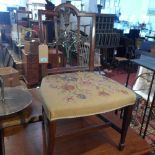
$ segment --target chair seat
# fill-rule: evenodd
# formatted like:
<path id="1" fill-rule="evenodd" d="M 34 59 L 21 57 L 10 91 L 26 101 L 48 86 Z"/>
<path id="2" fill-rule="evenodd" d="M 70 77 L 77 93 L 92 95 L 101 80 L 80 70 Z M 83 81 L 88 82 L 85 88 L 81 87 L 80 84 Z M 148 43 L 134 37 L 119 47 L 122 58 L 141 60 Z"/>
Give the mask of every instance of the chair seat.
<path id="1" fill-rule="evenodd" d="M 41 88 L 41 92 L 44 102 L 43 106 L 49 120 L 54 120 L 68 118 L 72 118 L 86 116 L 103 113 L 111 111 L 130 105 L 134 105 L 136 97 L 134 92 L 129 89 L 118 83 L 108 78 L 98 74 L 94 72 L 77 72 L 75 73 L 71 73 L 52 75 L 45 77 L 42 81 Z"/>
<path id="2" fill-rule="evenodd" d="M 128 59 L 124 57 L 115 57 L 116 60 L 121 61 L 127 61 Z"/>

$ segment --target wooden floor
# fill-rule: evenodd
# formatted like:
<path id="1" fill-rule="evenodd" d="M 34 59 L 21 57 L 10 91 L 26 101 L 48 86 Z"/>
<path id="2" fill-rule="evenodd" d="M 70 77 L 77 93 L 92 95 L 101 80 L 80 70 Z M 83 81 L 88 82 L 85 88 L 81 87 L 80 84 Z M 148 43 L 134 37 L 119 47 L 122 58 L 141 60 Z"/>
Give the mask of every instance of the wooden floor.
<path id="1" fill-rule="evenodd" d="M 61 139 L 59 137 L 56 141 L 55 151 L 55 155 L 136 155 L 149 154 L 150 148 L 146 142 L 131 129 L 129 129 L 126 141 L 126 145 L 124 150 L 120 151 L 116 148 L 119 141 L 119 135 L 116 131 L 109 127 L 109 128 L 104 129 L 85 135 L 81 135 L 77 137 L 69 137 Z M 45 155 L 43 147 L 42 125 L 40 121 L 36 123 L 30 124 L 24 127 L 25 126 L 8 127 L 10 128 L 5 129 L 5 143 L 6 155 Z M 62 120 L 57 123 L 58 128 L 57 129 L 57 134 L 60 135 L 67 132 L 71 130 L 75 130 L 82 127 L 90 125 L 92 123 L 99 123 L 99 120 L 94 117 L 90 117 L 83 119 L 78 119 Z M 110 117 L 115 117 L 111 115 Z"/>

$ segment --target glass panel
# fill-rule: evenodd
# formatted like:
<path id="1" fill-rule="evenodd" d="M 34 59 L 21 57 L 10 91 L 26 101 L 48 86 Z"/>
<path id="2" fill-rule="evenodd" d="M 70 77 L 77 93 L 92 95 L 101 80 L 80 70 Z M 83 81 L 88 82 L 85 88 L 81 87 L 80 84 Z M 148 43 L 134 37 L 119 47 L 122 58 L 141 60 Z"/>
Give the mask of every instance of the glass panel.
<path id="1" fill-rule="evenodd" d="M 57 45 L 60 52 L 62 53 L 64 61 L 64 66 L 76 66 L 77 64 L 77 31 L 76 33 L 77 25 L 77 17 L 74 10 L 69 8 L 63 8 L 65 7 L 61 8 L 60 9 L 58 12 L 58 17 L 55 18 L 56 22 L 55 21 L 55 26 Z"/>
<path id="2" fill-rule="evenodd" d="M 90 49 L 91 42 L 92 30 L 92 18 L 90 17 L 81 17 L 80 20 L 80 35 L 82 39 L 80 42 L 79 58 L 79 65 L 82 66 L 87 66 L 89 65 Z"/>
<path id="3" fill-rule="evenodd" d="M 41 29 L 43 30 L 40 36 L 42 36 L 41 38 L 42 42 L 46 42 L 48 44 L 49 50 L 49 59 L 48 68 L 51 69 L 62 67 L 68 68 L 71 69 L 70 67 L 89 67 L 90 51 L 91 47 L 92 35 L 92 18 L 92 14 L 88 15 L 89 14 L 83 14 L 86 16 L 90 16 L 88 17 L 82 17 L 79 15 L 77 10 L 71 4 L 70 8 L 63 5 L 56 8 L 56 14 L 55 16 L 51 16 L 51 18 L 47 18 L 47 14 L 45 20 L 41 19 Z M 53 24 L 53 25 L 48 28 L 47 28 L 46 24 L 44 25 L 45 21 L 46 22 L 52 20 Z M 53 34 L 53 38 L 50 42 L 47 38 L 47 35 L 52 36 L 50 31 L 48 30 L 51 29 L 54 35 Z M 44 30 L 44 26 L 46 30 L 45 32 Z M 49 16 L 50 12 L 48 12 Z"/>
<path id="4" fill-rule="evenodd" d="M 89 57 L 90 43 L 88 43 L 88 35 L 90 30 L 88 28 L 88 32 L 85 33 L 80 25 L 81 20 L 79 16 L 78 18 L 76 15 L 76 13 L 73 9 L 69 8 L 61 8 L 59 12 L 58 13 L 58 19 L 56 16 L 56 21 L 55 23 L 57 43 L 58 48 L 63 54 L 64 59 L 65 61 L 64 65 L 65 67 L 78 66 L 88 66 Z M 79 17 L 79 21 L 78 19 Z M 79 27 L 78 25 L 79 23 Z"/>
<path id="5" fill-rule="evenodd" d="M 78 33 L 77 28 L 78 30 L 78 20 L 76 14 L 76 13 L 73 9 L 69 8 L 65 8 L 63 7 L 58 11 L 58 15 L 59 16 L 55 17 L 55 28 L 56 40 L 56 44 L 60 53 L 62 53 L 63 60 L 64 64 L 62 64 L 66 67 L 74 66 L 78 66 L 78 53 L 80 36 Z"/>

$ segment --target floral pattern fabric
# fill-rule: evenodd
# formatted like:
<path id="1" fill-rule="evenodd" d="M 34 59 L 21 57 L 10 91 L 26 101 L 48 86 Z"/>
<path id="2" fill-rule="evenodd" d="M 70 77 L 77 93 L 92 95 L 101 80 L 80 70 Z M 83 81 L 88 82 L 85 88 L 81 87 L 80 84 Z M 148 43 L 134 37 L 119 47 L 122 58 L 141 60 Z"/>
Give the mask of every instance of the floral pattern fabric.
<path id="1" fill-rule="evenodd" d="M 93 72 L 77 72 L 75 73 L 71 73 L 52 75 L 45 77 L 42 82 L 41 87 L 41 91 L 44 101 L 44 106 L 50 120 L 65 118 L 70 118 L 91 115 L 109 111 L 123 107 L 134 103 L 135 99 L 135 95 L 132 91 L 128 89 L 116 82 L 106 77 Z"/>

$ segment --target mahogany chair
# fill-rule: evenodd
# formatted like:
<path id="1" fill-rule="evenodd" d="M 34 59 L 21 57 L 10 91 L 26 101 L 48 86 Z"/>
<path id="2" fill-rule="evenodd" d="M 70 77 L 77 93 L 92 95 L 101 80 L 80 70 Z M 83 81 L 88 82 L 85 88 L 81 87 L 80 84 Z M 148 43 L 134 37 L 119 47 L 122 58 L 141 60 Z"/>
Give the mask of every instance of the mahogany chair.
<path id="1" fill-rule="evenodd" d="M 42 32 L 43 24 L 41 16 L 44 14 L 50 15 L 54 18 L 50 18 L 55 21 L 55 42 L 51 44 L 56 50 L 56 59 L 59 64 L 59 59 L 58 50 L 62 51 L 64 58 L 66 62 L 66 65 L 62 67 L 56 67 L 48 70 L 46 63 L 42 67 L 43 76 L 45 76 L 42 81 L 40 89 L 44 101 L 43 106 L 43 126 L 45 138 L 46 151 L 48 155 L 54 154 L 54 149 L 56 138 L 56 122 L 61 119 L 65 119 L 95 115 L 104 122 L 100 125 L 95 125 L 91 127 L 93 128 L 87 127 L 78 131 L 82 134 L 89 132 L 93 129 L 91 128 L 99 129 L 109 126 L 113 127 L 121 136 L 119 144 L 119 149 L 122 150 L 125 144 L 125 140 L 132 113 L 132 109 L 135 99 L 135 95 L 132 91 L 125 87 L 110 79 L 99 74 L 94 73 L 94 61 L 95 39 L 95 14 L 89 13 L 79 12 L 73 5 L 65 3 L 60 5 L 55 8 L 54 12 L 44 11 L 39 11 L 40 35 L 41 42 L 46 42 L 45 34 L 44 36 Z M 102 116 L 101 114 L 107 112 L 113 111 L 117 109 L 125 107 L 123 122 L 122 123 L 122 128 L 120 128 Z M 87 39 L 80 35 L 80 23 L 86 19 L 92 23 Z M 70 27 L 70 18 L 77 22 L 73 27 L 75 28 Z M 75 132 L 70 132 L 71 135 L 78 134 Z M 71 57 L 74 61 L 69 61 Z M 90 45 L 89 49 L 87 45 Z"/>

